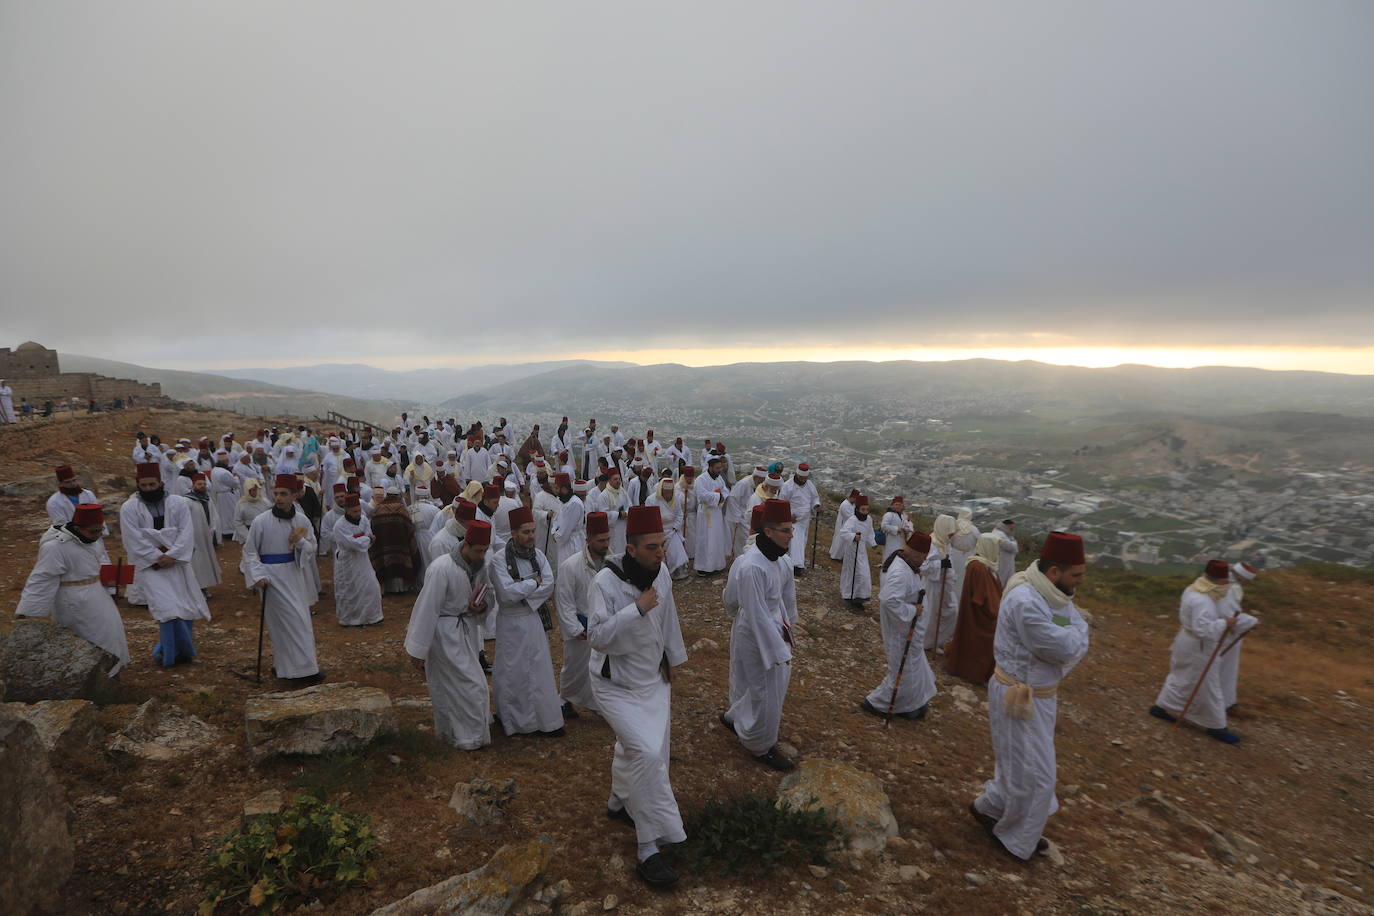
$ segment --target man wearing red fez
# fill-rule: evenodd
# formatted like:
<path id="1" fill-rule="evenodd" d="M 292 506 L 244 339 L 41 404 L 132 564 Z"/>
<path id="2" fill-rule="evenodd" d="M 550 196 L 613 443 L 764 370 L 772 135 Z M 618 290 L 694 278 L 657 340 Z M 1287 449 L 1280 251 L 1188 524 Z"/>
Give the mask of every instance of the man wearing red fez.
<path id="1" fill-rule="evenodd" d="M 160 626 L 159 642 L 153 649 L 154 659 L 166 667 L 195 657 L 192 626 L 195 620 L 210 618 L 210 613 L 191 566 L 194 550 L 194 526 L 191 503 L 184 497 L 168 494 L 164 488 L 161 464 L 150 462 L 136 465 L 137 490 L 120 509 L 120 528 L 125 552 L 135 569 L 135 581 L 150 613 Z"/>
<path id="2" fill-rule="evenodd" d="M 624 549 L 626 534 L 626 521 L 630 504 L 628 493 L 621 487 L 621 474 L 619 468 L 613 465 L 608 468 L 605 486 L 599 486 L 588 493 L 587 504 L 587 512 L 604 512 L 610 521 L 611 542 L 610 553 L 621 553 Z"/>
<path id="3" fill-rule="evenodd" d="M 927 595 L 920 571 L 932 544 L 930 536 L 922 532 L 914 532 L 898 544 L 898 548 L 884 559 L 881 568 L 879 598 L 880 623 L 887 668 L 885 679 L 860 703 L 864 711 L 883 718 L 893 715 L 919 721 L 926 715 L 929 702 L 936 693 L 936 682 L 925 654 L 922 650 L 923 630 L 930 623 L 924 604 Z M 910 631 L 913 618 L 916 622 L 915 632 Z M 914 649 L 908 648 L 908 633 Z M 896 680 L 901 668 L 900 685 Z"/>
<path id="4" fill-rule="evenodd" d="M 610 546 L 610 523 L 605 513 L 595 512 L 586 516 L 586 543 L 583 550 L 565 559 L 558 567 L 555 596 L 560 629 L 563 639 L 563 664 L 560 679 L 559 694 L 562 701 L 562 713 L 565 719 L 579 718 L 577 706 L 597 710 L 597 705 L 591 689 L 589 671 L 590 647 L 587 641 L 588 621 L 598 599 L 593 592 L 592 583 L 595 576 L 603 567 Z"/>
<path id="5" fill-rule="evenodd" d="M 493 605 L 486 560 L 491 543 L 492 527 L 487 521 L 474 519 L 468 522 L 459 548 L 434 557 L 427 570 L 424 583 L 411 613 L 404 644 L 413 666 L 424 674 L 430 694 L 437 737 L 462 750 L 477 750 L 491 743 L 489 691 L 480 656 L 482 650 L 481 623 Z"/>
<path id="6" fill-rule="evenodd" d="M 723 461 L 717 456 L 713 456 L 708 460 L 707 473 L 696 481 L 695 492 L 697 503 L 695 522 L 695 563 L 699 576 L 710 576 L 724 570 L 731 552 L 731 538 L 726 519 L 726 510 L 731 503 L 730 496 L 731 491 L 723 476 Z"/>
<path id="7" fill-rule="evenodd" d="M 46 508 L 51 524 L 60 526 L 71 520 L 76 506 L 82 504 L 96 504 L 98 501 L 92 491 L 82 488 L 71 466 L 64 465 L 54 468 L 58 490 L 47 499 Z"/>
<path id="8" fill-rule="evenodd" d="M 1256 578 L 1259 571 L 1248 563 L 1237 562 L 1231 565 L 1230 576 L 1231 582 L 1228 594 L 1230 605 L 1227 612 L 1236 618 L 1236 628 L 1252 629 L 1260 623 L 1257 618 L 1241 610 L 1244 597 L 1244 583 Z M 1237 700 L 1237 688 L 1239 661 L 1243 643 L 1237 642 L 1235 647 L 1218 655 L 1216 663 L 1220 670 L 1219 678 L 1221 682 L 1225 706 L 1229 713 L 1234 713 Z"/>
<path id="9" fill-rule="evenodd" d="M 130 661 L 124 625 L 115 604 L 100 582 L 101 566 L 110 563 L 103 541 L 104 513 L 98 502 L 75 506 L 70 519 L 47 529 L 40 539 L 36 562 L 26 582 L 15 612 L 20 617 L 50 617 L 54 624 L 68 629 L 114 656 L 117 661 L 107 674 L 114 677 Z"/>
<path id="10" fill-rule="evenodd" d="M 853 514 L 845 523 L 841 530 L 845 547 L 843 555 L 839 584 L 841 597 L 858 610 L 862 610 L 867 599 L 871 597 L 872 587 L 868 549 L 877 545 L 870 513 L 868 497 L 860 494 L 853 497 Z"/>
<path id="11" fill-rule="evenodd" d="M 820 508 L 819 494 L 810 478 L 811 469 L 809 464 L 801 462 L 781 490 L 780 497 L 790 502 L 794 524 L 794 535 L 789 552 L 795 575 L 803 575 L 806 567 L 806 556 L 809 528 L 812 520 Z"/>
<path id="12" fill-rule="evenodd" d="M 679 490 L 673 478 L 671 469 L 663 468 L 657 488 L 650 495 L 645 504 L 659 509 L 665 533 L 665 562 L 674 581 L 679 581 L 687 576 L 689 558 L 686 550 L 683 528 L 686 517 L 684 501 L 679 495 Z"/>
<path id="13" fill-rule="evenodd" d="M 490 469 L 491 457 L 483 442 L 484 437 L 480 434 L 468 436 L 463 452 L 459 457 L 458 472 L 460 479 L 464 485 L 472 481 L 483 481 L 487 479 Z"/>
<path id="14" fill-rule="evenodd" d="M 334 557 L 333 578 L 337 619 L 341 626 L 366 626 L 380 623 L 383 619 L 381 588 L 372 565 L 369 552 L 373 542 L 371 523 L 362 511 L 360 497 L 356 494 L 341 492 L 339 497 L 343 515 L 335 521 L 329 539 Z"/>
<path id="15" fill-rule="evenodd" d="M 996 763 L 993 779 L 985 783 L 983 791 L 970 805 L 970 812 L 987 831 L 995 844 L 1022 861 L 1048 846 L 1042 835 L 1048 817 L 1057 810 L 1054 735 L 1059 681 L 1086 655 L 1089 639 L 1088 624 L 1075 607 L 1072 598 L 1084 578 L 1086 558 L 1082 538 L 1063 532 L 1050 532 L 1037 561 L 1010 579 L 1003 595 L 994 641 L 995 671 L 988 687 L 989 724 Z"/>
<path id="16" fill-rule="evenodd" d="M 553 537 L 555 522 L 562 504 L 554 489 L 550 469 L 541 459 L 537 466 L 532 463 L 534 471 L 530 484 L 531 506 L 536 525 L 536 544 L 544 553 L 552 568 L 557 569 L 561 563 L 561 556 L 557 543 Z"/>
<path id="17" fill-rule="evenodd" d="M 576 486 L 573 477 L 565 472 L 557 472 L 554 477 L 554 490 L 560 504 L 553 521 L 552 539 L 555 545 L 554 556 L 563 560 L 580 553 L 585 544 L 585 517 L 587 510 L 583 498 L 575 492 Z"/>
<path id="18" fill-rule="evenodd" d="M 672 668 L 683 664 L 687 658 L 672 591 L 671 577 L 665 564 L 663 527 L 657 508 L 635 506 L 629 512 L 625 554 L 607 558 L 605 567 L 594 576 L 595 607 L 588 624 L 592 692 L 602 716 L 616 733 L 607 815 L 633 824 L 637 839 L 638 875 L 653 886 L 666 886 L 676 881 L 677 875 L 660 851 L 660 845 L 679 843 L 687 838 L 669 777 Z"/>
<path id="19" fill-rule="evenodd" d="M 256 517 L 251 524 L 243 546 L 243 569 L 248 587 L 264 591 L 264 617 L 271 637 L 274 676 L 305 686 L 323 681 L 323 675 L 318 666 L 310 609 L 318 599 L 318 593 L 307 577 L 304 565 L 313 558 L 317 543 L 308 519 L 295 503 L 298 483 L 294 475 L 282 474 L 273 479 L 272 508 Z"/>
<path id="20" fill-rule="evenodd" d="M 1227 728 L 1227 707 L 1220 669 L 1212 655 L 1253 628 L 1257 621 L 1249 614 L 1240 619 L 1239 606 L 1232 601 L 1230 593 L 1231 568 L 1224 560 L 1214 559 L 1207 563 L 1201 575 L 1183 591 L 1179 611 L 1180 629 L 1172 645 L 1169 674 L 1150 712 L 1152 716 L 1172 722 L 1182 715 L 1185 720 L 1204 729 L 1208 735 L 1228 744 L 1238 743 L 1240 738 Z"/>
<path id="21" fill-rule="evenodd" d="M 222 581 L 217 553 L 220 522 L 217 509 L 210 497 L 208 478 L 204 472 L 194 472 L 191 478 L 191 488 L 186 496 L 192 507 L 191 516 L 194 529 L 194 544 L 192 560 L 192 568 L 199 586 L 207 598 L 211 597 L 207 590 Z"/>
<path id="22" fill-rule="evenodd" d="M 743 477 L 729 489 L 729 498 L 724 513 L 725 519 L 730 531 L 730 557 L 737 557 L 745 550 L 751 536 L 754 532 L 750 531 L 750 514 L 752 507 L 763 500 L 754 498 L 768 474 L 765 468 L 756 466 L 751 477 Z"/>
<path id="23" fill-rule="evenodd" d="M 518 490 L 515 488 L 513 478 L 506 477 L 502 482 L 501 489 L 492 520 L 494 528 L 494 538 L 498 541 L 504 542 L 510 539 L 512 533 L 509 524 L 509 514 L 511 510 L 521 507 L 522 504 L 518 497 Z M 486 492 L 484 487 L 484 503 L 486 498 Z"/>
<path id="24" fill-rule="evenodd" d="M 724 594 L 725 605 L 734 615 L 730 644 L 730 706 L 720 717 L 721 723 L 732 730 L 753 758 L 775 770 L 790 771 L 796 764 L 777 749 L 784 701 L 790 679 L 793 642 L 792 629 L 797 620 L 794 579 L 788 551 L 794 531 L 789 502 L 772 498 L 760 504 L 760 531 L 753 540 L 757 549 L 745 551 L 731 568 Z"/>
<path id="25" fill-rule="evenodd" d="M 233 539 L 234 517 L 238 499 L 241 493 L 241 483 L 230 467 L 230 453 L 223 448 L 215 453 L 215 462 L 209 472 L 210 492 L 219 522 L 218 532 L 221 542 Z"/>
<path id="26" fill-rule="evenodd" d="M 552 568 L 534 543 L 535 527 L 530 508 L 521 506 L 509 511 L 510 540 L 487 556 L 488 578 L 493 586 L 497 611 L 496 638 L 499 646 L 492 672 L 492 692 L 496 715 L 506 735 L 533 734 L 545 737 L 560 737 L 566 734 L 544 624 L 548 610 L 545 605 L 554 592 L 555 584 Z"/>
<path id="27" fill-rule="evenodd" d="M 847 549 L 852 551 L 852 542 L 845 540 L 843 533 L 845 524 L 854 515 L 854 501 L 860 494 L 859 489 L 855 488 L 849 492 L 847 497 L 841 501 L 838 507 L 834 524 L 832 540 L 829 554 L 832 560 L 842 561 Z"/>

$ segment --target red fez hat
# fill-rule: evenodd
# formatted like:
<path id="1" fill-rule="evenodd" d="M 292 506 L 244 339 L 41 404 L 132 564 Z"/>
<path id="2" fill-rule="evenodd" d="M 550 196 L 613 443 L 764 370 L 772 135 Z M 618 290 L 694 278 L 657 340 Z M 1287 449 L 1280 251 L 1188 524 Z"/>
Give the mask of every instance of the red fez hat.
<path id="1" fill-rule="evenodd" d="M 192 476 L 192 481 L 204 481 L 208 480 L 208 476 L 203 472 L 195 472 Z"/>
<path id="2" fill-rule="evenodd" d="M 750 534 L 756 534 L 760 532 L 764 509 L 763 504 L 761 503 L 753 506 L 751 510 L 750 529 Z"/>
<path id="3" fill-rule="evenodd" d="M 464 540 L 469 544 L 475 546 L 489 546 L 492 538 L 492 527 L 490 523 L 483 520 L 473 520 L 466 525 Z"/>
<path id="4" fill-rule="evenodd" d="M 559 472 L 554 475 L 555 486 L 571 486 L 572 482 L 571 475 L 565 472 Z"/>
<path id="5" fill-rule="evenodd" d="M 104 525 L 104 516 L 103 507 L 99 504 L 81 504 L 75 507 L 72 521 L 73 525 L 82 527 Z"/>
<path id="6" fill-rule="evenodd" d="M 856 488 L 852 488 L 848 496 L 848 497 L 851 502 L 855 500 L 860 494 L 860 491 Z"/>
<path id="7" fill-rule="evenodd" d="M 908 548 L 921 553 L 928 553 L 932 544 L 932 540 L 930 535 L 923 532 L 915 532 L 907 539 L 906 544 Z"/>
<path id="8" fill-rule="evenodd" d="M 1041 558 L 1050 562 L 1068 566 L 1081 565 L 1086 562 L 1084 543 L 1080 536 L 1066 532 L 1052 531 L 1047 536 L 1041 551 Z"/>
<path id="9" fill-rule="evenodd" d="M 458 520 L 467 523 L 472 522 L 476 515 L 476 505 L 469 501 L 460 499 L 454 509 L 454 517 Z"/>
<path id="10" fill-rule="evenodd" d="M 1207 577 L 1225 580 L 1230 578 L 1230 565 L 1223 560 L 1218 559 L 1208 560 L 1205 569 L 1205 574 Z"/>
<path id="11" fill-rule="evenodd" d="M 533 524 L 533 516 L 531 508 L 523 505 L 512 509 L 508 513 L 509 528 L 513 531 L 525 524 Z"/>
<path id="12" fill-rule="evenodd" d="M 342 501 L 343 508 L 355 508 L 360 506 L 361 500 L 359 494 L 353 493 L 344 494 Z"/>
<path id="13" fill-rule="evenodd" d="M 332 491 L 335 493 L 345 492 L 347 489 L 346 483 L 342 482 L 335 482 L 332 487 Z"/>
<path id="14" fill-rule="evenodd" d="M 779 499 L 769 499 L 760 504 L 763 506 L 762 523 L 766 525 L 773 525 L 793 522 L 790 502 Z"/>
<path id="15" fill-rule="evenodd" d="M 345 469 L 351 470 L 355 467 L 355 463 L 353 458 L 349 457 L 344 457 L 342 464 Z"/>
<path id="16" fill-rule="evenodd" d="M 869 505 L 869 499 L 866 495 L 859 494 L 859 495 L 851 497 L 851 501 L 855 508 L 866 507 Z"/>
<path id="17" fill-rule="evenodd" d="M 609 520 L 607 514 L 603 512 L 591 512 L 586 517 L 586 533 L 587 537 L 593 537 L 599 535 L 609 533 Z"/>
<path id="18" fill-rule="evenodd" d="M 663 529 L 660 511 L 657 506 L 631 506 L 627 520 L 627 536 L 652 533 L 661 533 Z"/>
<path id="19" fill-rule="evenodd" d="M 360 484 L 360 478 L 355 475 L 350 475 L 347 480 L 347 485 L 350 490 L 356 490 Z"/>
<path id="20" fill-rule="evenodd" d="M 682 470 L 683 474 L 690 479 L 695 476 L 695 466 L 684 466 Z"/>
<path id="21" fill-rule="evenodd" d="M 296 475 L 287 473 L 279 473 L 275 477 L 273 488 L 283 488 L 294 492 L 299 488 L 299 484 Z"/>
<path id="22" fill-rule="evenodd" d="M 779 473 L 770 473 L 764 482 L 766 485 L 780 488 L 782 484 L 782 479 Z"/>
<path id="23" fill-rule="evenodd" d="M 483 499 L 498 498 L 501 494 L 501 486 L 494 482 L 483 484 Z"/>
<path id="24" fill-rule="evenodd" d="M 59 483 L 76 480 L 76 475 L 72 468 L 66 464 L 55 468 L 54 470 L 56 478 Z"/>
<path id="25" fill-rule="evenodd" d="M 608 480 L 612 477 L 618 477 L 621 473 L 618 466 L 612 465 L 607 468 L 605 472 Z"/>
<path id="26" fill-rule="evenodd" d="M 160 465 L 156 462 L 142 462 L 137 464 L 136 471 L 136 479 L 146 479 L 148 478 L 161 479 L 162 474 Z"/>

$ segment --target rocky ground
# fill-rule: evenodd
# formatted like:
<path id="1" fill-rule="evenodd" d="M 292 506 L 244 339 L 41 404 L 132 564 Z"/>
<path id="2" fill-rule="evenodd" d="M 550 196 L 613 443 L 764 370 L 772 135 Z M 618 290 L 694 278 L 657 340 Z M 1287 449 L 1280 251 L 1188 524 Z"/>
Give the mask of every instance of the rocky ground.
<path id="1" fill-rule="evenodd" d="M 1374 666 L 1374 574 L 1327 567 L 1271 572 L 1250 585 L 1248 603 L 1264 624 L 1246 643 L 1235 728 L 1245 741 L 1227 747 L 1188 727 L 1172 728 L 1146 715 L 1166 669 L 1182 578 L 1093 572 L 1079 602 L 1095 614 L 1091 653 L 1062 686 L 1058 738 L 1061 809 L 1046 829 L 1058 852 L 1025 865 L 994 849 L 965 809 L 993 768 L 981 688 L 937 673 L 940 691 L 925 722 L 896 721 L 890 730 L 858 710 L 859 701 L 883 676 L 876 609 L 857 615 L 838 599 L 837 572 L 826 559 L 797 584 L 803 622 L 782 734 L 802 757 L 847 761 L 880 777 L 901 830 L 882 856 L 814 869 L 784 869 L 763 880 L 687 876 L 669 893 L 652 893 L 633 876 L 633 832 L 604 818 L 613 734 L 594 714 L 569 723 L 565 739 L 504 738 L 484 752 L 428 755 L 402 741 L 346 761 L 278 759 L 254 765 L 245 750 L 244 702 L 278 685 L 253 683 L 258 607 L 237 573 L 238 546 L 219 552 L 226 582 L 213 590 L 212 623 L 197 626 L 198 662 L 165 671 L 149 663 L 157 629 L 144 610 L 120 604 L 135 659 L 98 715 L 106 733 L 119 731 L 148 697 L 185 709 L 222 731 L 207 749 L 163 762 L 97 751 L 54 756 L 72 810 L 77 869 L 62 893 L 64 913 L 193 913 L 199 899 L 199 869 L 207 849 L 238 823 L 245 800 L 271 789 L 313 788 L 347 809 L 371 814 L 384 841 L 373 883 L 315 906 L 333 914 L 365 913 L 420 888 L 481 866 L 499 847 L 545 833 L 556 843 L 548 880 L 569 882 L 562 907 L 637 913 L 757 912 L 844 913 L 932 911 L 968 913 L 1374 912 Z M 114 508 L 132 487 L 128 452 L 139 423 L 165 437 L 250 433 L 258 420 L 218 412 L 141 410 L 0 432 L 0 548 L 10 560 L 0 572 L 0 589 L 13 607 L 36 549 L 53 465 L 70 462 Z M 716 720 L 726 692 L 729 623 L 718 600 L 722 581 L 693 579 L 675 589 L 690 658 L 674 683 L 674 787 L 685 814 L 724 794 L 775 792 L 781 776 L 753 762 Z M 329 596 L 317 606 L 316 637 L 327 678 L 383 688 L 397 703 L 404 737 L 430 728 L 424 684 L 404 661 L 401 645 L 411 598 L 386 597 L 384 624 L 360 630 L 338 627 Z M 482 828 L 463 826 L 448 804 L 456 782 L 514 780 L 504 819 Z"/>

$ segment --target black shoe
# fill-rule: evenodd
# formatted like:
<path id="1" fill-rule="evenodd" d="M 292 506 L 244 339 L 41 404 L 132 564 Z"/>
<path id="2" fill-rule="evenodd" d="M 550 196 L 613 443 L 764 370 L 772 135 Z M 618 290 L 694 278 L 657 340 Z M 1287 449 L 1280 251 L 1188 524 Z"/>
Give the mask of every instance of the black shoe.
<path id="1" fill-rule="evenodd" d="M 485 675 L 489 676 L 492 672 L 492 668 L 486 657 L 485 650 L 479 650 L 478 656 L 478 660 Z"/>
<path id="2" fill-rule="evenodd" d="M 1036 854 L 1041 854 L 1045 853 L 1049 846 L 1049 842 L 1043 837 L 1037 840 L 1035 851 Z"/>
<path id="3" fill-rule="evenodd" d="M 896 714 L 910 720 L 920 720 L 924 718 L 928 711 L 928 703 L 915 710 Z"/>
<path id="4" fill-rule="evenodd" d="M 1205 731 L 1211 737 L 1228 744 L 1236 744 L 1240 742 L 1241 738 L 1225 728 L 1212 728 Z"/>
<path id="5" fill-rule="evenodd" d="M 805 575 L 806 567 L 793 567 L 794 577 L 802 577 Z"/>
<path id="6" fill-rule="evenodd" d="M 983 813 L 977 809 L 975 804 L 972 801 L 969 806 L 969 812 L 982 828 L 991 836 L 998 821 L 997 819 Z"/>
<path id="7" fill-rule="evenodd" d="M 652 855 L 637 864 L 636 869 L 638 875 L 650 885 L 658 887 L 671 885 L 677 881 L 678 877 L 676 873 L 669 864 L 665 856 L 660 852 Z"/>
<path id="8" fill-rule="evenodd" d="M 533 733 L 535 737 L 550 738 L 560 738 L 566 736 L 566 730 L 562 726 L 556 729 L 548 731 L 538 731 Z"/>
<path id="9" fill-rule="evenodd" d="M 1158 705 L 1153 705 L 1149 711 L 1150 715 L 1168 722 L 1176 722 L 1177 718 Z"/>
<path id="10" fill-rule="evenodd" d="M 737 734 L 736 730 L 733 724 L 726 718 L 726 714 L 724 712 L 719 715 L 718 720 L 720 724 L 729 730 L 733 734 Z"/>
<path id="11" fill-rule="evenodd" d="M 576 719 L 580 718 L 580 714 L 570 702 L 564 702 L 561 710 L 563 717 L 567 720 Z"/>
<path id="12" fill-rule="evenodd" d="M 871 702 L 866 698 L 861 701 L 860 706 L 861 710 L 870 714 L 884 719 L 888 718 L 887 714 L 871 704 Z"/>
<path id="13" fill-rule="evenodd" d="M 626 808 L 612 809 L 608 807 L 606 813 L 607 818 L 609 819 L 622 821 L 632 828 L 635 828 L 635 821 Z"/>
<path id="14" fill-rule="evenodd" d="M 767 753 L 760 755 L 756 755 L 755 759 L 776 770 L 785 772 L 793 770 L 796 766 L 795 762 L 781 753 L 775 745 Z"/>

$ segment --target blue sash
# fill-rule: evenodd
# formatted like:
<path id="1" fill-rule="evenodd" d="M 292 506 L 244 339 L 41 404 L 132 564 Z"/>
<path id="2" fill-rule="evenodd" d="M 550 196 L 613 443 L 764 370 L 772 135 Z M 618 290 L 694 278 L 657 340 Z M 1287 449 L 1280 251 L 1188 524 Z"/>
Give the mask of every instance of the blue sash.
<path id="1" fill-rule="evenodd" d="M 269 565 L 276 565 L 294 562 L 296 557 L 294 552 L 270 554 L 261 554 L 259 557 L 261 563 Z"/>

